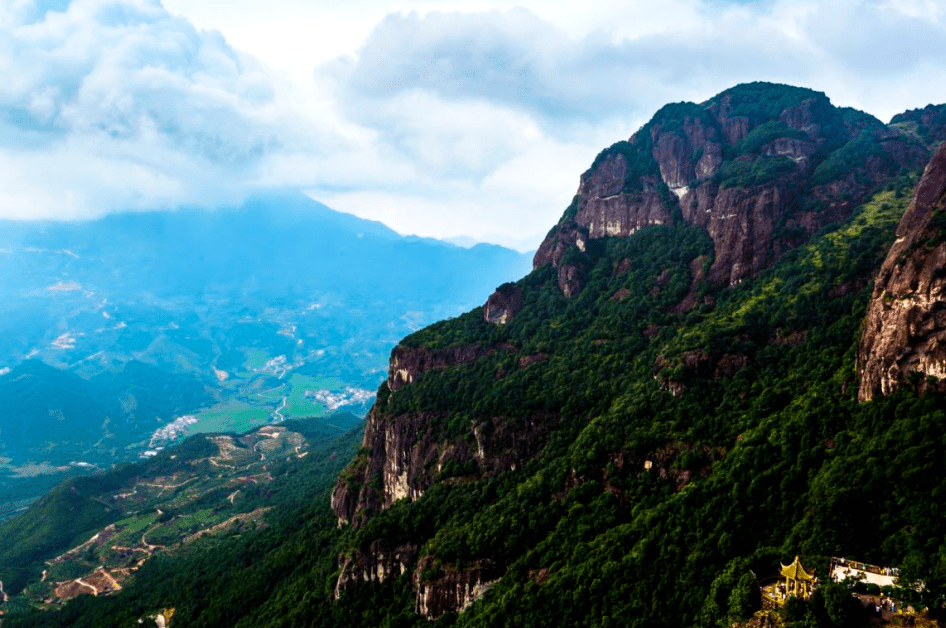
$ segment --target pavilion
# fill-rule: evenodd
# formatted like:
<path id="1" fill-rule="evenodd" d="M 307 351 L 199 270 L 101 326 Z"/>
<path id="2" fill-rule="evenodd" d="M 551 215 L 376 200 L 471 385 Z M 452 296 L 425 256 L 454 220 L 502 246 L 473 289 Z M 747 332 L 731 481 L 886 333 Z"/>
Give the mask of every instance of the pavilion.
<path id="1" fill-rule="evenodd" d="M 803 599 L 809 599 L 813 591 L 813 587 L 816 581 L 814 576 L 805 571 L 799 560 L 797 554 L 790 565 L 781 565 L 780 575 L 785 579 L 785 595 L 788 596 L 794 595 Z"/>

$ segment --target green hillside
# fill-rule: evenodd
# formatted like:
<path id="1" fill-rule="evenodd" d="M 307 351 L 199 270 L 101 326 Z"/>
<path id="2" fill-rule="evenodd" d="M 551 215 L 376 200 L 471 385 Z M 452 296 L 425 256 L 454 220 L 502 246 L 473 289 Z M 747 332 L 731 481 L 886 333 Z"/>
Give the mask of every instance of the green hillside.
<path id="1" fill-rule="evenodd" d="M 3 628 L 58 626 L 127 626 L 173 608 L 172 627 L 551 626 L 730 626 L 748 620 L 760 606 L 758 583 L 798 556 L 823 582 L 811 600 L 788 603 L 778 621 L 792 626 L 868 626 L 872 621 L 842 586 L 826 583 L 830 558 L 836 556 L 901 568 L 899 599 L 918 610 L 928 608 L 921 621 L 943 620 L 946 597 L 946 456 L 946 399 L 913 376 L 894 394 L 858 404 L 855 357 L 874 280 L 919 176 L 873 159 L 880 139 L 864 134 L 864 145 L 827 158 L 791 175 L 799 211 L 810 207 L 806 191 L 830 181 L 855 182 L 864 193 L 847 217 L 772 255 L 773 263 L 730 286 L 703 279 L 720 253 L 706 230 L 678 219 L 641 228 L 624 237 L 582 238 L 561 252 L 558 267 L 547 263 L 497 292 L 516 312 L 502 324 L 489 323 L 480 308 L 405 337 L 393 354 L 390 380 L 380 387 L 364 441 L 330 491 L 324 467 L 298 470 L 291 499 L 282 497 L 257 529 L 195 545 L 192 550 L 148 561 L 117 596 L 79 596 L 60 610 L 10 613 Z M 757 124 L 759 144 L 769 138 L 765 118 L 812 100 L 807 90 L 774 89 L 794 96 L 769 108 L 750 105 L 755 90 L 774 90 L 756 83 L 728 95 L 732 109 Z M 874 122 L 847 109 L 835 116 L 843 128 L 873 128 Z M 737 178 L 702 182 L 716 192 L 724 183 L 746 190 L 760 181 Z M 664 127 L 697 110 L 683 105 L 662 112 Z M 656 165 L 626 157 L 628 170 L 653 178 Z M 581 288 L 567 297 L 561 279 L 568 268 L 579 276 Z M 562 222 L 561 238 L 585 236 Z M 734 148 L 718 172 L 740 157 Z M 632 156 L 640 143 L 618 147 Z M 779 139 L 797 140 L 779 126 Z M 816 97 L 813 108 L 830 106 Z"/>
<path id="2" fill-rule="evenodd" d="M 134 578 L 137 568 L 155 556 L 174 555 L 199 544 L 202 538 L 222 535 L 233 537 L 261 526 L 265 514 L 295 502 L 296 492 L 311 485 L 319 487 L 329 484 L 357 445 L 357 430 L 343 431 L 314 418 L 261 428 L 239 436 L 230 434 L 200 434 L 142 462 L 119 465 L 104 473 L 71 479 L 56 487 L 15 519 L 0 526 L 4 543 L 0 550 L 0 576 L 6 593 L 17 594 L 16 602 L 40 604 L 61 603 L 86 590 L 73 586 L 77 578 L 89 583 L 105 582 L 110 593 Z M 336 416 L 337 423 L 349 423 L 354 417 Z"/>

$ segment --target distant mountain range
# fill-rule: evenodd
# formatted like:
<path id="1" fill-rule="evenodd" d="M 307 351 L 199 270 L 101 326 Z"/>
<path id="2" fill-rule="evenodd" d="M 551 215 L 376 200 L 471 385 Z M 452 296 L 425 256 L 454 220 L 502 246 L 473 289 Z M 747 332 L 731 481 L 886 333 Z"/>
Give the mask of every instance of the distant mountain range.
<path id="1" fill-rule="evenodd" d="M 0 222 L 0 413 L 0 507 L 32 498 L 67 472 L 136 457 L 155 445 L 151 434 L 185 412 L 198 418 L 183 433 L 221 429 L 245 429 L 287 417 L 324 416 L 342 406 L 363 413 L 381 379 L 390 350 L 402 335 L 440 318 L 454 316 L 482 303 L 496 284 L 518 277 L 529 268 L 528 256 L 498 246 L 479 244 L 468 249 L 431 239 L 401 236 L 379 223 L 337 212 L 300 194 L 282 193 L 251 199 L 239 208 L 116 214 L 86 222 Z"/>
<path id="2" fill-rule="evenodd" d="M 349 354 L 346 366 L 332 367 L 369 384 L 392 343 L 404 332 L 441 317 L 454 315 L 482 302 L 500 278 L 512 278 L 529 267 L 527 256 L 498 246 L 481 244 L 468 249 L 429 239 L 401 236 L 381 224 L 334 211 L 302 195 L 284 194 L 253 199 L 238 209 L 211 211 L 189 210 L 117 214 L 95 221 L 71 223 L 0 223 L 0 313 L 11 333 L 0 338 L 0 366 L 10 366 L 27 357 L 37 357 L 48 363 L 89 372 L 107 369 L 135 357 L 177 370 L 208 372 L 211 365 L 223 368 L 236 366 L 240 357 L 230 354 L 232 332 L 243 337 L 246 324 L 265 327 L 269 337 L 296 324 L 298 330 L 264 341 L 314 361 L 320 348 L 337 363 L 354 329 L 365 343 L 356 353 L 370 353 L 370 362 Z"/>

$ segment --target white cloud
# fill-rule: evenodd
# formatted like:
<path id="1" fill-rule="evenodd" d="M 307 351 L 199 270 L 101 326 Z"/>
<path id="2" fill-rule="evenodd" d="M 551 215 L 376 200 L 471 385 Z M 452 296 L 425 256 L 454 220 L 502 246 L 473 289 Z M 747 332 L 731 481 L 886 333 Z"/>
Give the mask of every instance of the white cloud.
<path id="1" fill-rule="evenodd" d="M 183 19 L 170 16 L 157 0 L 77 0 L 52 6 L 20 1 L 3 13 L 0 34 L 0 161 L 7 165 L 0 174 L 0 215 L 22 217 L 83 217 L 123 209 L 143 209 L 191 203 L 214 204 L 236 200 L 254 184 L 271 156 L 325 142 L 335 131 L 320 134 L 315 124 L 278 99 L 279 83 L 256 61 L 231 49 L 218 32 L 198 32 Z"/>
<path id="2" fill-rule="evenodd" d="M 946 101 L 944 7 L 935 0 L 788 1 L 665 0 L 657 10 L 651 0 L 602 0 L 593 4 L 556 0 L 484 0 L 358 0 L 328 8 L 300 0 L 275 0 L 265 5 L 249 0 L 165 0 L 10 0 L 0 5 L 0 216 L 80 218 L 112 211 L 237 202 L 246 192 L 262 187 L 298 186 L 338 209 L 385 221 L 402 232 L 441 236 L 461 234 L 533 247 L 569 203 L 581 173 L 601 148 L 630 135 L 665 102 L 705 99 L 736 83 L 760 79 L 791 83 L 825 91 L 836 104 L 859 107 L 885 119 L 906 108 Z M 224 36 L 231 35 L 249 54 L 235 50 Z"/>

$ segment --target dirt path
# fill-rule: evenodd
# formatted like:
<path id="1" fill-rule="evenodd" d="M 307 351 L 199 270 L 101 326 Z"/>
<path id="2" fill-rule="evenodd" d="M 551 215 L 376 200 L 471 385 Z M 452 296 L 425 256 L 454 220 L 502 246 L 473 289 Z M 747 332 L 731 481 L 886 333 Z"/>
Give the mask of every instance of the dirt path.
<path id="1" fill-rule="evenodd" d="M 149 544 L 146 539 L 146 534 L 158 526 L 156 524 L 142 532 L 141 538 L 141 542 L 150 556 L 153 552 L 157 549 L 162 546 L 153 545 Z"/>
<path id="2" fill-rule="evenodd" d="M 118 581 L 105 569 L 101 567 L 101 572 L 102 576 L 106 579 L 112 588 L 113 591 L 119 591 L 123 588 Z"/>
<path id="3" fill-rule="evenodd" d="M 137 494 L 137 480 L 136 483 L 131 492 L 125 493 L 119 493 L 114 496 L 116 498 L 127 498 L 133 496 Z"/>
<path id="4" fill-rule="evenodd" d="M 241 520 L 250 520 L 257 519 L 268 511 L 271 507 L 263 507 L 250 512 L 236 515 L 226 520 L 211 527 L 198 531 L 184 539 L 183 543 L 189 543 L 205 535 L 214 533 L 228 527 L 232 524 Z"/>
<path id="5" fill-rule="evenodd" d="M 154 488 L 161 488 L 157 496 L 161 496 L 166 490 L 179 488 L 191 482 L 200 479 L 196 476 L 186 479 L 179 484 L 170 484 L 154 483 L 140 482 L 135 486 L 148 486 Z"/>
<path id="6" fill-rule="evenodd" d="M 109 534 L 114 531 L 114 524 L 110 524 L 90 538 L 88 541 L 68 550 L 62 554 L 51 560 L 46 561 L 46 565 L 51 565 L 57 562 L 60 562 L 71 554 L 77 554 L 89 546 L 97 542 L 103 534 Z"/>

